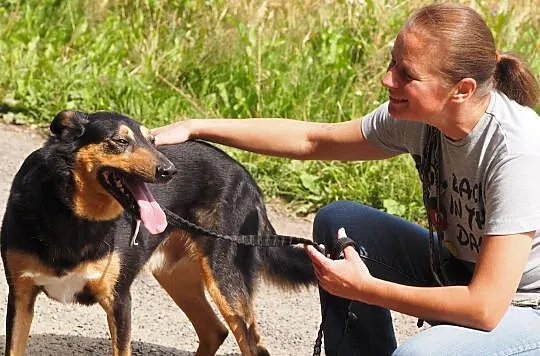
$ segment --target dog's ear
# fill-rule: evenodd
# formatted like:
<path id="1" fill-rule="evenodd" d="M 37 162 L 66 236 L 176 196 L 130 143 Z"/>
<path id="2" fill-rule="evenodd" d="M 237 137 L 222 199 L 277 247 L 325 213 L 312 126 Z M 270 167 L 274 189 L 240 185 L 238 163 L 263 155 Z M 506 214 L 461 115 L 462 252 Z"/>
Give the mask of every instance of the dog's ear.
<path id="1" fill-rule="evenodd" d="M 85 130 L 85 126 L 88 122 L 88 114 L 83 112 L 71 111 L 65 110 L 58 113 L 55 117 L 50 125 L 50 130 L 55 136 L 59 137 L 63 141 L 67 142 L 71 142 L 82 136 Z"/>

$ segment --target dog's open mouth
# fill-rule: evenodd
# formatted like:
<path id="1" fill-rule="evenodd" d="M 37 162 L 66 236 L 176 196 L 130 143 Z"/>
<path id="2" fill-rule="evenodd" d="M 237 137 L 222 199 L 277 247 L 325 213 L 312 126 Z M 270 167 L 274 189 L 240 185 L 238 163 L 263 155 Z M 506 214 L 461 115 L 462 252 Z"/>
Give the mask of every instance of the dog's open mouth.
<path id="1" fill-rule="evenodd" d="M 137 177 L 113 168 L 103 168 L 99 171 L 98 178 L 101 183 L 115 198 L 126 210 L 138 219 L 140 219 L 148 231 L 152 234 L 158 234 L 164 231 L 167 226 L 167 222 L 165 214 L 155 199 L 144 181 Z"/>

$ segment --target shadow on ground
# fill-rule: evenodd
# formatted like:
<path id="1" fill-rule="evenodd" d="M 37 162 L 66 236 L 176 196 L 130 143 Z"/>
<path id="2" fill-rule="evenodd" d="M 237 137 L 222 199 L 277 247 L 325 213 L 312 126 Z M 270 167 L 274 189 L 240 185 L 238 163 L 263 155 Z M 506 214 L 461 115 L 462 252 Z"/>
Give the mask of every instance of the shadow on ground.
<path id="1" fill-rule="evenodd" d="M 80 356 L 99 355 L 112 355 L 110 339 L 100 338 L 93 338 L 69 335 L 47 334 L 34 334 L 29 336 L 26 355 L 31 356 L 71 356 L 76 355 Z M 134 341 L 132 343 L 132 355 L 135 356 L 149 355 L 154 356 L 190 356 L 194 355 L 194 351 L 179 350 L 175 348 L 161 346 L 156 344 Z M 4 351 L 5 345 L 5 335 L 2 335 L 2 339 L 0 342 L 0 350 Z M 219 353 L 216 355 L 225 356 L 241 356 L 237 353 L 229 353 L 223 354 Z"/>

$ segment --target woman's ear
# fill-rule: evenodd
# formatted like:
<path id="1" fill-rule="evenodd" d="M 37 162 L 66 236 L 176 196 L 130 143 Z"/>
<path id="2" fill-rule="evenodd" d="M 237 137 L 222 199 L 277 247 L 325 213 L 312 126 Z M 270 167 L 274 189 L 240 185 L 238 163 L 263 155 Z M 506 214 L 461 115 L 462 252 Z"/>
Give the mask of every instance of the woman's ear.
<path id="1" fill-rule="evenodd" d="M 85 130 L 85 126 L 88 122 L 88 114 L 83 112 L 71 111 L 64 110 L 58 113 L 53 120 L 50 125 L 50 129 L 51 133 L 58 137 L 65 142 L 72 142 L 78 138 L 82 136 Z"/>
<path id="2" fill-rule="evenodd" d="M 475 79 L 471 78 L 464 78 L 458 82 L 454 87 L 451 96 L 450 100 L 456 103 L 461 103 L 466 101 L 472 97 L 475 93 L 477 88 L 477 84 Z"/>

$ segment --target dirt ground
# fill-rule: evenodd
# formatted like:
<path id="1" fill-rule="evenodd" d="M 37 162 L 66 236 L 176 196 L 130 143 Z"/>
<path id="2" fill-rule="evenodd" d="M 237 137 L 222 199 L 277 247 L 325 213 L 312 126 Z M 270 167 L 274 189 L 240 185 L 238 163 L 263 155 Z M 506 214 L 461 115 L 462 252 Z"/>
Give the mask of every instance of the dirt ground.
<path id="1" fill-rule="evenodd" d="M 49 299 L 41 293 L 36 303 L 27 355 L 49 355 L 53 356 L 82 355 L 106 355 L 111 353 L 106 317 L 104 311 L 98 306 L 87 307 L 76 305 L 64 305 Z M 197 346 L 197 337 L 187 318 L 150 275 L 141 275 L 132 286 L 132 337 L 133 355 L 193 355 Z M 284 292 L 267 285 L 261 285 L 256 300 L 256 314 L 263 340 L 272 355 L 311 355 L 320 319 L 317 289 L 313 288 L 294 293 Z M 0 124 L 0 212 L 4 212 L 12 178 L 25 157 L 42 144 L 43 138 L 34 131 L 24 127 Z M 282 205 L 274 202 L 269 204 L 270 219 L 279 233 L 310 238 L 311 218 L 293 218 Z M 416 318 L 394 313 L 396 333 L 399 343 L 416 332 Z M 231 333 L 218 351 L 218 355 L 239 355 L 239 350 L 233 337 Z M 5 317 L 7 298 L 7 285 L 4 278 L 0 280 L 0 316 Z M 0 321 L 0 350 L 5 348 L 5 323 Z"/>

